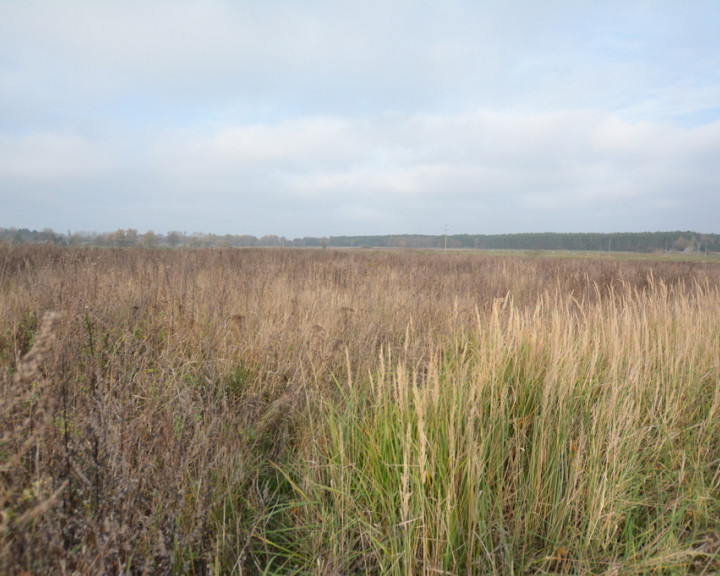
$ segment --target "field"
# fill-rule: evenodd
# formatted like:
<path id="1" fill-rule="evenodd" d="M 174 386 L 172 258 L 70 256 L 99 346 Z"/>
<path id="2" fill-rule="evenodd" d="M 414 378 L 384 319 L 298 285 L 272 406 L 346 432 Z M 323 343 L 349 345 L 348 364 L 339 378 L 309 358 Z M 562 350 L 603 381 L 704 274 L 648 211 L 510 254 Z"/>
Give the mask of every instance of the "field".
<path id="1" fill-rule="evenodd" d="M 0 572 L 4 574 L 514 574 L 707 574 L 720 572 L 720 263 L 477 254 L 283 249 L 86 249 L 0 244 Z"/>

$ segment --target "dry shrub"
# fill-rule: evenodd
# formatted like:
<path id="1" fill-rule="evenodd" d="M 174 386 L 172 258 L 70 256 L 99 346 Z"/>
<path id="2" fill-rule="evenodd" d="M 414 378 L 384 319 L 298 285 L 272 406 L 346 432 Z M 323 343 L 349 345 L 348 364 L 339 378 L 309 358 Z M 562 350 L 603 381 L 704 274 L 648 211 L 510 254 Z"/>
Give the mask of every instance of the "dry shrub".
<path id="1" fill-rule="evenodd" d="M 67 487 L 67 482 L 55 483 L 45 467 L 46 452 L 44 444 L 53 424 L 56 408 L 55 399 L 50 389 L 52 383 L 46 372 L 52 361 L 56 325 L 61 314 L 50 312 L 45 314 L 33 346 L 27 355 L 17 363 L 17 371 L 11 376 L 6 372 L 3 376 L 0 404 L 0 498 L 2 505 L 2 516 L 0 524 L 0 565 L 10 567 L 16 564 L 24 565 L 46 536 L 44 532 L 45 519 Z"/>

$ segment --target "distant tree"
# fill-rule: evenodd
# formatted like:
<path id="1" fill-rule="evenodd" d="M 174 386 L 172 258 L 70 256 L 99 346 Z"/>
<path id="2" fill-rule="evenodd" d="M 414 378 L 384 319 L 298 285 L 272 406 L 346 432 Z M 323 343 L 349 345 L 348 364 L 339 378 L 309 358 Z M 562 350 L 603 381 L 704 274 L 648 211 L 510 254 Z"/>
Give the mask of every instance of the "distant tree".
<path id="1" fill-rule="evenodd" d="M 45 228 L 37 235 L 37 239 L 39 242 L 52 243 L 57 243 L 60 238 L 53 230 L 52 228 Z"/>
<path id="2" fill-rule="evenodd" d="M 258 240 L 255 236 L 251 235 L 242 235 L 238 236 L 233 236 L 232 246 L 247 247 L 254 246 L 258 245 Z"/>
<path id="3" fill-rule="evenodd" d="M 167 242 L 171 247 L 175 247 L 182 243 L 184 239 L 184 233 L 177 231 L 169 231 L 166 237 Z"/>
<path id="4" fill-rule="evenodd" d="M 124 229 L 119 229 L 114 232 L 108 235 L 108 241 L 111 246 L 118 247 L 122 247 L 126 245 L 126 235 Z"/>
<path id="5" fill-rule="evenodd" d="M 682 236 L 681 236 L 675 240 L 672 245 L 672 250 L 684 251 L 686 249 L 691 245 L 689 240 L 686 239 Z"/>
<path id="6" fill-rule="evenodd" d="M 312 237 L 305 237 L 303 238 L 302 239 L 302 245 L 303 247 L 307 247 L 320 246 L 320 242 L 318 238 Z"/>
<path id="7" fill-rule="evenodd" d="M 216 234 L 208 234 L 203 236 L 203 242 L 205 246 L 210 246 L 214 247 L 226 245 L 224 242 L 224 237 Z"/>
<path id="8" fill-rule="evenodd" d="M 67 238 L 68 245 L 74 246 L 78 246 L 82 244 L 84 240 L 84 236 L 79 233 L 72 233 L 68 232 L 68 240 Z"/>
<path id="9" fill-rule="evenodd" d="M 138 231 L 135 229 L 130 228 L 125 230 L 125 234 L 124 245 L 129 247 L 136 246 L 138 243 L 139 238 Z"/>
<path id="10" fill-rule="evenodd" d="M 210 242 L 209 238 L 199 233 L 194 233 L 187 239 L 188 246 L 192 248 L 199 248 L 205 246 L 209 246 Z"/>
<path id="11" fill-rule="evenodd" d="M 280 238 L 276 235 L 266 235 L 261 237 L 258 242 L 260 246 L 280 246 Z"/>
<path id="12" fill-rule="evenodd" d="M 159 243 L 159 239 L 157 235 L 151 230 L 150 230 L 143 234 L 139 241 L 139 245 L 143 248 L 148 249 L 153 249 L 157 247 Z"/>

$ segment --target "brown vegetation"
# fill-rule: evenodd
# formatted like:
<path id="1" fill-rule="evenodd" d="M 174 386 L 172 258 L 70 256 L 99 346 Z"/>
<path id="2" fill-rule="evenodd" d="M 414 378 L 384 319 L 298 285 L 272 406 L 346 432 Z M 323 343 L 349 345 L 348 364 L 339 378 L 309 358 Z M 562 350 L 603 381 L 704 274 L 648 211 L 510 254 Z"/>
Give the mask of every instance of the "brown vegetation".
<path id="1" fill-rule="evenodd" d="M 563 322 L 580 322 L 591 306 L 651 293 L 673 300 L 680 295 L 690 317 L 698 319 L 720 285 L 720 266 L 700 263 L 528 258 L 462 254 L 260 249 L 141 250 L 65 248 L 0 244 L 0 471 L 0 573 L 260 573 L 277 551 L 269 541 L 278 519 L 272 508 L 293 498 L 283 467 L 309 450 L 308 426 L 324 401 L 340 404 L 347 386 L 373 377 L 389 357 L 421 379 L 433 374 L 444 353 L 478 334 L 494 317 L 507 322 L 508 310 L 533 312 L 543 301 L 548 324 L 561 312 Z M 569 565 L 568 548 L 556 548 L 554 566 Z M 559 298 L 566 304 L 555 312 L 548 305 Z M 718 525 L 705 527 L 710 539 Z"/>

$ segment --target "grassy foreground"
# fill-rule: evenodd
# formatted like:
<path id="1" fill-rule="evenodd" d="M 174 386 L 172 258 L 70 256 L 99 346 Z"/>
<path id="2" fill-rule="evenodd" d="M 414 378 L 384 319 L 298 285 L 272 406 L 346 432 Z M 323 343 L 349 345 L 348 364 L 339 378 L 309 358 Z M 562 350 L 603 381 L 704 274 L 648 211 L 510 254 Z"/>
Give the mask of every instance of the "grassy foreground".
<path id="1" fill-rule="evenodd" d="M 475 255 L 277 250 L 105 250 L 1 245 L 0 252 L 0 569 L 1 573 L 354 574 L 709 574 L 720 570 L 720 270 L 718 264 L 497 257 Z"/>

